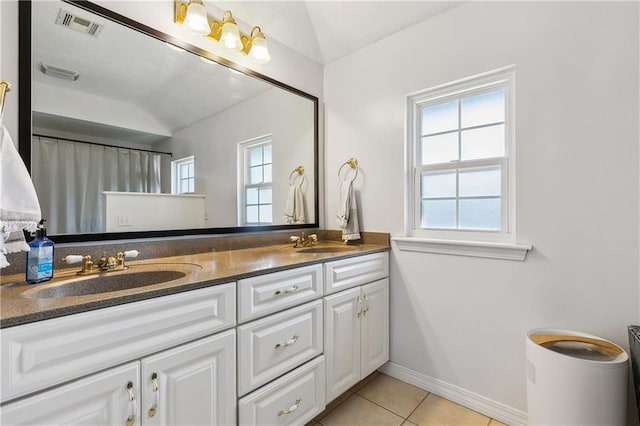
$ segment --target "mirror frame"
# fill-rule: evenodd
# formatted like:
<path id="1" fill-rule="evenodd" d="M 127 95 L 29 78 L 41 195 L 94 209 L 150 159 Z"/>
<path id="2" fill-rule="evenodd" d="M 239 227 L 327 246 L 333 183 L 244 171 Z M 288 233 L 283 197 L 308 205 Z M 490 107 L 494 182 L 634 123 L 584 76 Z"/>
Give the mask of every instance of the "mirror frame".
<path id="1" fill-rule="evenodd" d="M 277 230 L 319 228 L 319 107 L 319 101 L 317 97 L 290 86 L 212 53 L 145 25 L 86 0 L 61 0 L 63 1 L 151 37 L 177 46 L 190 52 L 209 59 L 312 101 L 314 108 L 314 188 L 315 192 L 314 207 L 315 222 L 304 224 L 206 228 L 165 230 L 108 233 L 70 234 L 49 235 L 57 243 L 70 243 L 91 241 L 118 240 L 215 234 L 225 234 L 272 231 Z M 31 171 L 32 115 L 31 107 L 32 33 L 32 0 L 20 0 L 18 7 L 19 46 L 18 63 L 19 81 L 18 118 L 19 116 L 18 130 L 19 152 L 29 172 Z"/>

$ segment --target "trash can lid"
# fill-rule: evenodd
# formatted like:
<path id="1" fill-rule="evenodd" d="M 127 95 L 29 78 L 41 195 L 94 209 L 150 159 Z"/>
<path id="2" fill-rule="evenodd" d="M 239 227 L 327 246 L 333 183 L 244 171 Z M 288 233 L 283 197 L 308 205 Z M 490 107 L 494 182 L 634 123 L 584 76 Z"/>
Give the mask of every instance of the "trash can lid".
<path id="1" fill-rule="evenodd" d="M 592 361 L 609 362 L 617 360 L 624 352 L 620 347 L 608 341 L 596 338 L 576 335 L 554 334 L 534 334 L 529 336 L 533 342 L 552 351 L 576 358 Z"/>

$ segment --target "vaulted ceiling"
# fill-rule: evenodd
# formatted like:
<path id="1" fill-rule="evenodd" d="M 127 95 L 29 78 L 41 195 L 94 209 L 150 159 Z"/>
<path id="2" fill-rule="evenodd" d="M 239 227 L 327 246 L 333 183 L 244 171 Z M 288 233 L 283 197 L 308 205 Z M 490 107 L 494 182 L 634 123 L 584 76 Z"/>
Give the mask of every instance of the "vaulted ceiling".
<path id="1" fill-rule="evenodd" d="M 230 9 L 237 20 L 252 25 L 259 25 L 268 39 L 273 39 L 321 64 L 326 64 L 373 43 L 406 27 L 432 17 L 448 9 L 461 5 L 462 1 L 327 1 L 292 0 L 286 1 L 254 1 L 232 0 L 216 2 L 209 0 L 204 1 L 210 11 L 217 9 Z"/>

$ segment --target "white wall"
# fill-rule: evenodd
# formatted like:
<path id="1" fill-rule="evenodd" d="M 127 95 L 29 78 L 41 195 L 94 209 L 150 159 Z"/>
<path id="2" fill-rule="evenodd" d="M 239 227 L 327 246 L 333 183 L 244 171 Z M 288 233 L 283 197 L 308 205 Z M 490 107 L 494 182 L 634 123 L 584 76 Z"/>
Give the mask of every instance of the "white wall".
<path id="1" fill-rule="evenodd" d="M 313 103 L 307 99 L 278 88 L 272 88 L 252 98 L 178 131 L 170 138 L 158 144 L 156 149 L 173 152 L 173 160 L 194 155 L 195 164 L 195 192 L 206 195 L 207 227 L 238 227 L 237 213 L 238 143 L 270 134 L 272 138 L 273 178 L 273 225 L 286 224 L 283 214 L 289 187 L 288 177 L 297 166 L 304 165 L 308 182 L 304 187 L 304 195 L 306 203 L 306 222 L 313 223 L 317 213 L 313 215 L 314 185 L 313 134 L 309 118 L 313 113 Z"/>
<path id="2" fill-rule="evenodd" d="M 526 409 L 524 334 L 533 327 L 550 326 L 589 331 L 627 347 L 626 325 L 638 322 L 639 245 L 638 168 L 638 3 L 554 2 L 470 2 L 395 34 L 325 67 L 326 222 L 333 227 L 339 189 L 332 179 L 339 166 L 351 156 L 359 158 L 361 171 L 355 186 L 361 193 L 362 228 L 403 234 L 404 116 L 405 94 L 512 64 L 517 66 L 516 98 L 517 134 L 517 240 L 536 246 L 524 262 L 393 251 L 391 277 L 391 361 L 437 380 L 507 406 L 515 418 Z"/>

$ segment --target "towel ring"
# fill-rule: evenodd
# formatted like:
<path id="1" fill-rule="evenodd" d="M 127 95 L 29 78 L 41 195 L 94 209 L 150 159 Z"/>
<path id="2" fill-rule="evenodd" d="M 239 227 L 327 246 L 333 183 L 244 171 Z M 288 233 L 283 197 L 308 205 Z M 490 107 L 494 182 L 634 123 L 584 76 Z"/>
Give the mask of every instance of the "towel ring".
<path id="1" fill-rule="evenodd" d="M 355 173 L 354 177 L 350 180 L 352 182 L 357 178 L 359 170 L 358 164 L 358 160 L 355 158 L 351 158 L 342 164 L 338 171 L 338 178 L 340 181 L 341 172 L 344 167 L 348 165 L 350 168 L 355 169 Z"/>
<path id="2" fill-rule="evenodd" d="M 306 179 L 305 173 L 304 175 L 305 170 L 304 166 L 298 166 L 297 168 L 292 171 L 289 177 L 289 183 L 290 185 L 294 185 L 298 177 L 300 176 L 302 177 L 299 186 L 303 185 Z M 297 172 L 297 176 L 295 175 Z"/>

